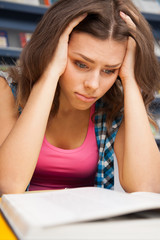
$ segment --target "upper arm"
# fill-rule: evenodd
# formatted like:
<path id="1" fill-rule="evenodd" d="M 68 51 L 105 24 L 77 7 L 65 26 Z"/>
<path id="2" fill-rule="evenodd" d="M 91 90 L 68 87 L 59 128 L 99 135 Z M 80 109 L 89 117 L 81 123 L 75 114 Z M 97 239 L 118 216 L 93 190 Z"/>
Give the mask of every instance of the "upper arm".
<path id="1" fill-rule="evenodd" d="M 120 183 L 122 183 L 122 171 L 123 165 L 124 149 L 124 138 L 125 140 L 124 135 L 124 120 L 123 120 L 120 126 L 116 136 L 114 146 L 114 150 L 117 160 L 118 165 L 119 177 Z"/>
<path id="2" fill-rule="evenodd" d="M 0 146 L 6 138 L 9 133 L 14 125 L 18 117 L 18 109 L 17 111 L 15 100 L 13 95 L 11 89 L 8 84 L 4 78 L 0 77 Z"/>

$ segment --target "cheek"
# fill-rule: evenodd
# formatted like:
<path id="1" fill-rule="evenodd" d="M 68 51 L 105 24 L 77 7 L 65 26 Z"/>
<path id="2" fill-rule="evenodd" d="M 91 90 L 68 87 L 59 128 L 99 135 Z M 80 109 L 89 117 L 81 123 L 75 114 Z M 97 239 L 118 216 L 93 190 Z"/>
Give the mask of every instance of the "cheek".
<path id="1" fill-rule="evenodd" d="M 73 63 L 72 65 L 71 61 L 68 60 L 66 68 L 63 74 L 61 75 L 60 80 L 62 82 L 69 82 L 67 83 L 72 82 L 74 81 L 72 80 L 76 78 L 75 75 L 76 74 L 74 66 L 73 68 Z"/>
<path id="2" fill-rule="evenodd" d="M 116 80 L 118 76 L 118 74 L 115 75 L 109 79 L 104 79 L 101 85 L 101 88 L 104 93 L 105 93 L 112 87 Z"/>
<path id="3" fill-rule="evenodd" d="M 78 88 L 76 87 L 80 85 L 83 84 L 84 76 L 84 74 L 83 74 L 74 67 L 73 64 L 68 63 L 66 68 L 64 72 L 60 78 L 59 81 L 60 86 L 66 89 L 69 89 L 67 90 Z"/>

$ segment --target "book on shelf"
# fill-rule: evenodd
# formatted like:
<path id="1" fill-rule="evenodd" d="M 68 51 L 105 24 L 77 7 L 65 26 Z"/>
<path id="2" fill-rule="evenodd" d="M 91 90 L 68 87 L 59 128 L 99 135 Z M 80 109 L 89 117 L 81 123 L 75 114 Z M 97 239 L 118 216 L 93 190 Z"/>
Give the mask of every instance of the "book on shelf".
<path id="1" fill-rule="evenodd" d="M 80 231 L 77 239 L 87 239 L 83 231 L 88 231 L 88 226 L 92 227 L 92 231 L 97 227 L 103 225 L 103 231 L 108 228 L 114 230 L 112 233 L 112 238 L 116 233 L 119 237 L 121 230 L 116 230 L 120 227 L 125 229 L 125 238 L 117 238 L 120 239 L 129 239 L 134 236 L 130 232 L 135 231 L 134 227 L 142 223 L 143 227 L 139 231 L 144 231 L 147 223 L 149 227 L 155 220 L 158 225 L 158 230 L 159 232 L 160 220 L 160 194 L 143 192 L 128 193 L 115 191 L 102 188 L 92 187 L 84 187 L 80 188 L 76 188 L 53 191 L 31 192 L 20 194 L 6 194 L 2 195 L 1 203 L 0 207 L 3 214 L 20 240 L 37 239 L 59 239 L 58 236 L 63 233 L 63 240 L 65 237 L 64 233 L 71 230 L 70 234 L 72 234 L 72 238 L 76 240 L 75 233 L 77 237 L 76 227 L 80 227 Z M 142 222 L 129 221 L 125 221 L 125 225 L 123 225 L 123 221 L 119 221 L 119 218 L 127 217 L 133 214 L 141 214 L 141 218 L 147 214 L 151 215 L 153 221 L 149 222 L 148 221 L 143 225 Z M 94 233 L 93 235 L 91 231 L 91 239 L 95 239 Z M 142 239 L 148 239 L 146 234 L 144 234 Z M 154 217 L 156 214 L 156 220 Z M 70 239 L 70 237 L 65 239 Z"/>
<path id="2" fill-rule="evenodd" d="M 44 5 L 44 0 L 39 0 L 40 5 Z"/>
<path id="3" fill-rule="evenodd" d="M 47 6 L 51 6 L 55 1 L 56 3 L 56 0 L 43 0 L 43 3 L 42 2 L 41 0 L 40 1 L 41 3 L 45 5 Z"/>
<path id="4" fill-rule="evenodd" d="M 155 52 L 156 56 L 160 58 L 160 40 L 158 39 L 156 39 L 155 42 Z"/>
<path id="5" fill-rule="evenodd" d="M 0 30 L 0 47 L 8 47 L 9 45 L 8 37 L 8 33 L 6 31 L 2 30 Z"/>
<path id="6" fill-rule="evenodd" d="M 17 3 L 23 4 L 34 5 L 38 6 L 39 5 L 44 5 L 49 6 L 53 4 L 53 3 L 57 1 L 55 0 L 5 0 L 3 1 Z"/>
<path id="7" fill-rule="evenodd" d="M 19 34 L 21 46 L 22 48 L 25 47 L 26 44 L 30 39 L 32 35 L 32 33 L 30 33 L 20 32 Z"/>
<path id="8" fill-rule="evenodd" d="M 43 0 L 43 4 L 47 6 L 50 6 L 50 1 L 48 0 Z"/>
<path id="9" fill-rule="evenodd" d="M 159 14 L 160 12 L 160 1 L 158 0 L 132 0 L 132 1 L 137 7 L 141 12 L 151 13 L 155 14 Z"/>
<path id="10" fill-rule="evenodd" d="M 40 5 L 40 4 L 39 0 L 27 0 L 23 2 L 26 4 L 35 5 L 36 6 Z"/>
<path id="11" fill-rule="evenodd" d="M 23 4 L 36 5 L 40 5 L 39 0 L 5 0 L 3 1 L 10 2 Z"/>

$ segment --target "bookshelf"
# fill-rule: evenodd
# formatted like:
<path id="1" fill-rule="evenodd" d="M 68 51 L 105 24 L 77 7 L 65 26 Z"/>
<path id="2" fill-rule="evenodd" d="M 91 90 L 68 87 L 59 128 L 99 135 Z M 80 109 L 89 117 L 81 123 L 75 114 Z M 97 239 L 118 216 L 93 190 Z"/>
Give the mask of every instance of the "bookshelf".
<path id="1" fill-rule="evenodd" d="M 153 34 L 156 40 L 158 40 L 160 43 L 160 14 L 158 14 L 144 13 L 142 12 L 143 15 L 149 23 L 152 29 Z M 160 59 L 160 55 L 158 55 L 159 61 Z"/>
<path id="2" fill-rule="evenodd" d="M 7 1 L 0 1 L 0 31 L 4 31 L 5 30 L 8 34 L 8 46 L 3 46 L 3 48 L 0 44 L 0 64 L 3 64 L 5 61 L 7 64 L 11 64 L 18 59 L 20 53 L 22 48 L 19 35 L 20 32 L 28 33 L 32 33 L 36 27 L 38 22 L 39 22 L 43 15 L 46 11 L 48 7 L 49 6 L 41 5 L 42 4 L 36 5 L 26 4 Z M 155 14 L 143 12 L 142 13 L 151 25 L 155 39 L 156 39 L 160 40 L 160 14 Z M 55 0 L 51 2 L 55 2 L 57 0 Z M 158 57 L 159 57 L 160 60 L 160 54 Z"/>
<path id="3" fill-rule="evenodd" d="M 14 62 L 18 59 L 22 49 L 21 39 L 19 34 L 22 33 L 32 33 L 36 27 L 38 23 L 47 9 L 47 7 L 42 5 L 37 6 L 33 5 L 17 3 L 4 1 L 0 1 L 0 31 L 4 31 L 7 32 L 7 38 L 8 44 L 4 45 L 5 46 L 0 46 L 0 65 L 7 64 L 14 64 Z"/>
<path id="4" fill-rule="evenodd" d="M 43 15 L 46 11 L 48 7 L 44 5 L 38 4 L 40 5 L 35 5 L 19 3 L 7 1 L 0 1 L 0 31 L 6 31 L 8 36 L 8 45 L 2 47 L 0 44 L 0 65 L 5 63 L 4 62 L 8 64 L 13 64 L 13 63 L 19 56 L 22 48 L 19 33 L 32 33 L 36 27 L 38 22 L 39 22 Z M 160 14 L 155 14 L 143 12 L 142 13 L 144 16 L 149 22 L 152 28 L 155 39 L 156 39 L 160 40 Z M 55 0 L 51 2 L 55 2 L 57 0 Z M 159 57 L 160 60 L 160 54 L 158 57 Z"/>
<path id="5" fill-rule="evenodd" d="M 14 2 L 6 1 L 0 1 L 0 34 L 2 30 L 3 31 L 7 32 L 7 41 L 6 46 L 0 46 L 0 68 L 4 68 L 5 64 L 9 65 L 14 64 L 17 59 L 18 59 L 21 52 L 22 48 L 25 43 L 22 44 L 22 40 L 20 37 L 20 33 L 24 34 L 25 33 L 32 33 L 36 27 L 41 18 L 48 8 L 49 7 L 44 5 L 38 4 L 40 5 L 34 5 Z M 153 33 L 154 37 L 160 42 L 160 14 L 154 13 L 148 13 L 142 11 L 143 16 L 144 16 L 151 26 Z M 158 101 L 158 106 L 156 103 L 157 108 L 158 122 L 160 128 L 160 125 L 160 98 L 160 94 L 156 97 L 156 101 Z M 158 133 L 157 142 L 160 149 L 160 135 Z M 156 56 L 160 59 L 160 47 L 159 50 L 159 55 Z M 51 2 L 57 2 L 55 0 Z M 153 106 L 156 104 L 153 102 Z"/>

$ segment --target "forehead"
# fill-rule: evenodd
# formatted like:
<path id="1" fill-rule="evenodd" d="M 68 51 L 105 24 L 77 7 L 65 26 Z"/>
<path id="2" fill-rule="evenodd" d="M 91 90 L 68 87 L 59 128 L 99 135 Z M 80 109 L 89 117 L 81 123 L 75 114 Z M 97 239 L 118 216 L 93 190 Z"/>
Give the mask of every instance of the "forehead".
<path id="1" fill-rule="evenodd" d="M 91 35 L 87 33 L 81 32 L 73 32 L 70 39 L 69 44 L 69 54 L 79 53 L 84 55 L 96 61 L 98 61 L 107 64 L 112 64 L 121 63 L 123 60 L 126 51 L 127 41 L 121 42 L 115 41 L 111 39 L 102 40 Z"/>

